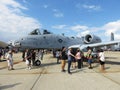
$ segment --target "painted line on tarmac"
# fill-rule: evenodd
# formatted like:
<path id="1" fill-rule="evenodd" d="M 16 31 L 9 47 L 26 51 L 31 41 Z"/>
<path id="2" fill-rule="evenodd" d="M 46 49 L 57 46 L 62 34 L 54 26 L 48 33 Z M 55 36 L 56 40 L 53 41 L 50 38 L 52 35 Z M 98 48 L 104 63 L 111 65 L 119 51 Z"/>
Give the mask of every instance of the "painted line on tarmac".
<path id="1" fill-rule="evenodd" d="M 43 72 L 47 69 L 43 68 L 41 72 L 40 71 L 39 75 L 35 81 L 33 85 L 30 89 L 31 90 L 32 90 L 40 78 L 42 74 L 42 72 Z"/>

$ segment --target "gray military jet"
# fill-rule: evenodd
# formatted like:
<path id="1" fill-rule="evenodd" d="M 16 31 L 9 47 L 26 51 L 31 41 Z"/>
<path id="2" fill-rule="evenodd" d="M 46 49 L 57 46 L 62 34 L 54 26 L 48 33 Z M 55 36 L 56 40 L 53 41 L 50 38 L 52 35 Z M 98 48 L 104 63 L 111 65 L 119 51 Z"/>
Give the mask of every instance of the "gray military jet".
<path id="1" fill-rule="evenodd" d="M 102 40 L 98 37 L 94 35 L 90 35 L 90 34 L 85 36 L 85 37 L 80 38 L 76 37 L 69 37 L 62 35 L 57 35 L 50 32 L 46 30 L 42 31 L 44 32 L 42 33 L 37 29 L 36 29 L 27 35 L 27 36 L 20 39 L 16 41 L 15 41 L 14 45 L 17 47 L 20 47 L 26 49 L 24 48 L 37 49 L 59 49 L 63 46 L 68 47 L 72 45 L 82 44 L 80 45 L 86 44 L 90 44 L 102 42 L 100 41 Z"/>
<path id="2" fill-rule="evenodd" d="M 67 48 L 80 48 L 82 50 L 86 49 L 89 45 L 89 47 L 94 47 L 94 48 L 96 47 L 110 45 L 118 44 L 118 41 L 114 41 L 106 42 L 103 43 L 99 37 L 95 35 L 91 34 L 88 34 L 83 37 L 79 38 L 80 37 L 69 37 L 62 35 L 57 35 L 50 32 L 46 30 L 45 30 L 42 32 L 39 31 L 39 29 L 36 29 L 34 30 L 27 35 L 26 37 L 20 38 L 20 39 L 15 41 L 14 44 L 15 47 L 18 47 L 22 49 L 22 50 L 27 49 L 61 49 L 64 45 Z M 36 60 L 35 62 L 37 66 L 41 65 L 41 61 L 40 60 Z"/>
<path id="3" fill-rule="evenodd" d="M 81 37 L 69 37 L 62 35 L 57 35 L 50 32 L 46 30 L 42 30 L 44 31 L 42 32 L 41 33 L 39 29 L 37 29 L 33 30 L 31 33 L 30 32 L 27 36 L 15 41 L 14 43 L 15 47 L 19 47 L 23 49 L 60 49 L 64 46 L 68 48 L 69 47 L 80 47 L 78 48 L 83 49 L 89 46 L 90 47 L 96 47 L 110 45 L 118 44 L 118 41 L 114 41 L 106 42 L 103 43 L 99 37 L 95 35 L 91 34 L 88 34 L 83 37 L 79 38 Z"/>

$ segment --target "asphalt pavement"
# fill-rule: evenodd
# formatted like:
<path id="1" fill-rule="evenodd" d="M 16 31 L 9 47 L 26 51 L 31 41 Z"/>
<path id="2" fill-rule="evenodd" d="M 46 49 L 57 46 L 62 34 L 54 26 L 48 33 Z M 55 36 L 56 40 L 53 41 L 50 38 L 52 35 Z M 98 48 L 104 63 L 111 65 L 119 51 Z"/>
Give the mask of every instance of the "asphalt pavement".
<path id="1" fill-rule="evenodd" d="M 7 68 L 7 62 L 5 61 L 0 62 L 0 90 L 120 90 L 120 52 L 105 52 L 106 60 L 106 72 L 104 73 L 100 72 L 99 67 L 100 69 L 100 67 L 99 63 L 94 63 L 93 65 L 93 69 L 88 69 L 87 64 L 88 63 L 84 62 L 84 67 L 81 69 L 77 69 L 71 68 L 72 75 L 71 73 L 71 75 L 66 72 L 61 72 L 61 64 L 57 64 L 57 60 L 54 58 L 53 58 L 51 54 L 48 54 L 44 55 L 44 58 L 42 62 L 41 66 L 33 66 L 31 70 L 26 69 L 27 66 L 26 66 L 25 62 L 22 62 L 21 53 L 15 54 L 14 55 L 14 66 L 15 70 L 8 71 Z M 67 70 L 67 65 L 66 63 L 65 69 Z"/>

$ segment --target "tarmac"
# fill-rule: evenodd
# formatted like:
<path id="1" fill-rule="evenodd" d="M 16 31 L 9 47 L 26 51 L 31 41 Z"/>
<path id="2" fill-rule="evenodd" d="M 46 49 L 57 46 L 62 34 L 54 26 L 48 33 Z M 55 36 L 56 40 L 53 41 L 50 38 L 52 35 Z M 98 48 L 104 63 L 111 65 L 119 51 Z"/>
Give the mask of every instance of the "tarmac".
<path id="1" fill-rule="evenodd" d="M 22 56 L 21 53 L 14 54 L 14 66 L 15 70 L 8 71 L 7 68 L 7 63 L 5 60 L 1 62 L 0 63 L 0 90 L 120 90 L 120 52 L 115 52 L 107 51 L 105 52 L 106 62 L 105 66 L 106 68 L 106 72 L 102 73 L 99 69 L 100 69 L 100 64 L 98 63 L 94 63 L 93 65 L 93 69 L 88 69 L 87 64 L 88 63 L 84 62 L 84 67 L 81 69 L 77 69 L 71 68 L 72 75 L 68 74 L 66 70 L 65 74 L 64 72 L 61 72 L 61 64 L 57 64 L 56 62 L 57 62 L 56 58 L 53 58 L 52 54 L 46 54 L 44 55 L 44 59 L 40 62 L 42 62 L 41 66 L 35 66 L 30 70 L 26 69 L 27 66 L 26 65 L 24 61 L 23 63 L 21 56 Z M 67 65 L 66 63 L 65 69 L 67 70 Z"/>

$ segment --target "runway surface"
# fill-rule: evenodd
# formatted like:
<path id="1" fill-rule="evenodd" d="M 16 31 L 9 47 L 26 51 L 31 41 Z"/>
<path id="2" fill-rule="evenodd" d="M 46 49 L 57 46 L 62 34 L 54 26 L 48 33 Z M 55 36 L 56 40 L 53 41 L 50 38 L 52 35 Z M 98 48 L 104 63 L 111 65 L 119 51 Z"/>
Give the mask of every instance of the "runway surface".
<path id="1" fill-rule="evenodd" d="M 88 69 L 86 62 L 84 63 L 84 67 L 81 69 L 75 69 L 71 68 L 72 75 L 69 75 L 66 71 L 65 73 L 61 72 L 61 64 L 57 64 L 56 58 L 54 58 L 53 59 L 52 54 L 46 54 L 44 55 L 44 59 L 42 62 L 41 60 L 42 64 L 41 66 L 35 66 L 30 70 L 26 69 L 26 65 L 25 62 L 22 62 L 21 53 L 14 54 L 14 66 L 15 70 L 9 71 L 7 69 L 7 62 L 5 61 L 0 62 L 0 90 L 120 90 L 120 52 L 112 52 L 109 51 L 105 52 L 106 61 L 105 68 L 106 66 L 106 71 L 105 73 L 101 73 L 99 69 L 100 67 L 99 63 L 94 63 L 93 65 L 93 69 Z M 67 63 L 65 69 L 67 70 Z"/>

